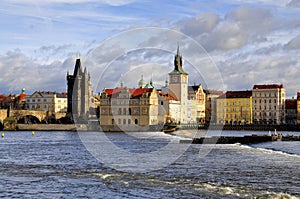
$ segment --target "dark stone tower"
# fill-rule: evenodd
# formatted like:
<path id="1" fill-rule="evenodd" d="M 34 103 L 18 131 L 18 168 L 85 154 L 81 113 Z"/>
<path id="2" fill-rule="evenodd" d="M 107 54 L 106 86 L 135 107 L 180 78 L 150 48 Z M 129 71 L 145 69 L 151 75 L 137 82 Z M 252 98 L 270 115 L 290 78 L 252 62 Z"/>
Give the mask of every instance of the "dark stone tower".
<path id="1" fill-rule="evenodd" d="M 87 120 L 89 116 L 89 111 L 90 103 L 89 103 L 91 95 L 91 91 L 90 76 L 87 72 L 86 68 L 83 70 L 79 57 L 76 61 L 76 62 L 73 75 L 67 74 L 67 84 L 68 88 L 67 95 L 68 99 L 67 106 L 67 116 L 72 117 L 72 118 L 75 122 L 78 121 L 87 121 Z"/>

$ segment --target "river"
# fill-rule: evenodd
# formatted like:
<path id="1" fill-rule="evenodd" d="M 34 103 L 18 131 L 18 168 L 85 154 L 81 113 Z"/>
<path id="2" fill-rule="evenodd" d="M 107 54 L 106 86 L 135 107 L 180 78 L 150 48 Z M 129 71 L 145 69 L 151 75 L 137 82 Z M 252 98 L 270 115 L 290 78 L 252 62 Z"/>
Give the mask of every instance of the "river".
<path id="1" fill-rule="evenodd" d="M 300 198 L 300 142 L 284 142 L 280 141 L 257 144 L 249 146 L 237 144 L 225 145 L 192 145 L 179 143 L 179 139 L 185 139 L 178 136 L 167 135 L 161 132 L 134 133 L 129 135 L 124 133 L 112 133 L 86 132 L 82 133 L 70 132 L 37 132 L 33 135 L 29 132 L 17 132 L 5 132 L 5 136 L 0 141 L 0 198 Z M 235 132 L 227 131 L 221 133 L 227 135 L 256 134 L 258 132 Z M 289 133 L 296 135 L 300 133 Z"/>

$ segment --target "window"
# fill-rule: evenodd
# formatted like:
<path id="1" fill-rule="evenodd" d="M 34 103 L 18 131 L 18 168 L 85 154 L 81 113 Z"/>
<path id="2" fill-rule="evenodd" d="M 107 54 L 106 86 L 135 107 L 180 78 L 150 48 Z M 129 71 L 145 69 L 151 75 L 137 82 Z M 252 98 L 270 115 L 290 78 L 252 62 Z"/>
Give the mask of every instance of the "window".
<path id="1" fill-rule="evenodd" d="M 118 124 L 121 124 L 121 119 L 118 119 Z"/>
<path id="2" fill-rule="evenodd" d="M 129 118 L 128 120 L 128 124 L 131 124 L 131 120 Z"/>
<path id="3" fill-rule="evenodd" d="M 135 124 L 138 124 L 138 119 L 135 119 Z"/>
<path id="4" fill-rule="evenodd" d="M 114 125 L 115 121 L 114 123 L 114 119 L 112 119 L 111 123 L 112 121 L 112 125 Z"/>
<path id="5" fill-rule="evenodd" d="M 126 119 L 123 119 L 123 123 L 125 126 L 126 123 Z"/>

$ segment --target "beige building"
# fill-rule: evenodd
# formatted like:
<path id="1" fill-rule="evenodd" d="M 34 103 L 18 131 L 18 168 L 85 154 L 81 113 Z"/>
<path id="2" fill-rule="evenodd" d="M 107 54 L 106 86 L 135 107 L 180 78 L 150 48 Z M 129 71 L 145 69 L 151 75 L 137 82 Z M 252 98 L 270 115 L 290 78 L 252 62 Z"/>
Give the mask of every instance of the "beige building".
<path id="1" fill-rule="evenodd" d="M 67 93 L 48 92 L 42 91 L 43 92 L 37 91 L 32 94 L 33 95 L 27 96 L 26 103 L 26 109 L 29 110 L 38 110 L 42 111 L 55 113 L 62 112 L 66 112 L 67 110 Z"/>
<path id="2" fill-rule="evenodd" d="M 269 84 L 265 85 L 254 85 L 253 88 L 252 92 L 253 108 L 253 122 L 257 124 L 278 124 L 285 123 L 285 107 L 286 91 L 282 84 Z"/>
<path id="3" fill-rule="evenodd" d="M 220 96 L 224 94 L 222 91 L 208 89 L 204 89 L 205 97 L 205 119 L 206 123 L 216 123 L 217 121 L 217 116 L 216 112 L 217 110 L 216 99 Z"/>
<path id="4" fill-rule="evenodd" d="M 116 131 L 120 130 L 133 131 L 148 130 L 152 126 L 154 127 L 159 124 L 165 122 L 160 120 L 163 117 L 159 117 L 159 103 L 158 92 L 153 88 L 136 88 L 118 87 L 114 89 L 104 89 L 100 96 L 100 105 L 99 109 L 100 119 L 100 125 L 103 131 Z"/>
<path id="5" fill-rule="evenodd" d="M 195 123 L 204 122 L 205 120 L 205 99 L 206 99 L 204 91 L 201 84 L 197 86 L 196 85 L 188 87 L 188 123 Z"/>

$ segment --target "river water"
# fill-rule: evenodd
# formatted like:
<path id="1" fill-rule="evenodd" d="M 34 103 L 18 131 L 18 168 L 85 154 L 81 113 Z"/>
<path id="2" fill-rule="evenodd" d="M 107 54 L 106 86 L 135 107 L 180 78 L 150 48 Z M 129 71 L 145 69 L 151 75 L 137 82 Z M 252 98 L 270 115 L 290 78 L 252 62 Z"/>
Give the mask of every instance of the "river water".
<path id="1" fill-rule="evenodd" d="M 95 132 L 78 133 L 74 132 L 37 132 L 33 135 L 29 132 L 5 132 L 5 136 L 0 141 L 0 198 L 300 198 L 300 142 L 285 142 L 281 141 L 257 144 L 249 146 L 237 144 L 225 145 L 189 145 L 179 143 L 180 137 L 168 135 L 160 132 L 150 132 L 127 135 L 123 133 L 110 133 L 106 134 Z M 170 145 L 171 154 L 177 154 L 176 158 L 172 159 L 170 154 L 165 157 L 163 152 L 157 154 L 162 156 L 152 160 L 146 155 L 156 151 L 162 151 Z M 226 131 L 222 133 L 228 135 L 237 134 L 237 132 Z M 106 138 L 99 141 L 92 142 L 100 135 Z M 239 132 L 239 135 L 243 134 L 257 134 L 257 132 Z M 108 146 L 108 142 L 115 147 L 113 152 Z M 162 164 L 155 168 L 154 164 Z M 141 155 L 145 154 L 145 160 Z"/>

